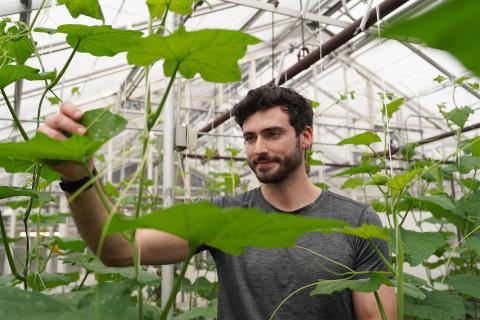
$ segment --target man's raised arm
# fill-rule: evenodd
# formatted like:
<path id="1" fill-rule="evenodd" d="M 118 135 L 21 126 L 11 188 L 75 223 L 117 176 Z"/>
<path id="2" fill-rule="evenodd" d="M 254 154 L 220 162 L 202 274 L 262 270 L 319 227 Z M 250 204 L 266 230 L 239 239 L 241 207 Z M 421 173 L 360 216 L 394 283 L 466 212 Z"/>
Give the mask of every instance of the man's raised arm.
<path id="1" fill-rule="evenodd" d="M 96 252 L 99 244 L 103 226 L 108 217 L 108 213 L 95 189 L 89 187 L 70 203 L 72 215 L 80 235 L 92 251 Z M 139 248 L 142 264 L 165 264 L 177 262 L 183 260 L 188 254 L 188 242 L 174 235 L 154 230 L 141 229 L 136 232 L 136 241 Z M 77 122 L 82 119 L 83 114 L 79 108 L 72 103 L 66 102 L 61 105 L 59 113 L 47 117 L 37 130 L 54 139 L 63 140 L 67 138 L 64 133 L 68 132 L 82 135 L 86 133 L 86 128 Z M 120 235 L 116 234 L 105 238 L 100 259 L 108 266 L 128 266 L 133 264 L 131 249 L 130 243 Z M 72 161 L 64 161 L 50 166 L 58 172 L 65 181 L 79 181 L 87 175 L 81 165 Z M 93 158 L 88 161 L 90 169 L 93 169 Z"/>

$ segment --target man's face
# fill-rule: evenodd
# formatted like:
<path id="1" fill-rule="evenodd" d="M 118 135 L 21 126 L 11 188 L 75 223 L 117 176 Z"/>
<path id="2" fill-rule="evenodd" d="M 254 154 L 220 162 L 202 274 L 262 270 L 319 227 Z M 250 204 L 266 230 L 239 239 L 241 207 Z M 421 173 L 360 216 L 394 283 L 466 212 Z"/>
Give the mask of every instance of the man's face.
<path id="1" fill-rule="evenodd" d="M 297 137 L 294 128 L 290 123 L 288 113 L 284 111 L 279 107 L 273 107 L 263 111 L 258 111 L 244 121 L 243 126 L 243 132 L 249 166 L 255 174 L 259 181 L 263 183 L 278 183 L 282 182 L 292 174 L 302 164 L 303 154 L 301 143 L 301 135 Z"/>

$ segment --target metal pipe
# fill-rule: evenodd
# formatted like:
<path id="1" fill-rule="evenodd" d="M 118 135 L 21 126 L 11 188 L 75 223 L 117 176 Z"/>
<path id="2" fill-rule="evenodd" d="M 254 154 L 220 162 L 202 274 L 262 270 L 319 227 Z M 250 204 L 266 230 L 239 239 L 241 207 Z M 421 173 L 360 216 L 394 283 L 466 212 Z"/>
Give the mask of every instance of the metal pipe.
<path id="1" fill-rule="evenodd" d="M 278 76 L 280 79 L 278 83 L 280 85 L 291 79 L 314 64 L 321 59 L 352 39 L 357 34 L 355 33 L 360 24 L 362 19 L 358 19 L 343 30 L 325 42 L 318 48 L 313 51 L 308 55 Z M 380 19 L 397 9 L 410 0 L 386 0 L 378 6 L 378 11 Z M 231 117 L 231 111 L 229 110 L 216 118 L 211 122 L 199 129 L 199 132 L 207 132 L 217 127 Z M 377 8 L 374 8 L 370 13 L 367 21 L 365 27 L 366 30 L 377 21 Z M 276 82 L 274 78 L 266 85 L 272 85 Z"/>

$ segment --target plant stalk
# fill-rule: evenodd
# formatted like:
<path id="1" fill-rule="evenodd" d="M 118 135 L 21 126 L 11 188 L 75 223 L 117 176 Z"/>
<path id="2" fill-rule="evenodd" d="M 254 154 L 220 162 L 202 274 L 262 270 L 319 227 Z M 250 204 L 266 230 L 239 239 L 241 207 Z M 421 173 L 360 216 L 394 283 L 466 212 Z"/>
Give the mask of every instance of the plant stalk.
<path id="1" fill-rule="evenodd" d="M 377 289 L 374 293 L 375 299 L 379 309 L 382 319 L 383 320 L 388 320 L 380 298 L 378 294 L 378 293 Z"/>
<path id="2" fill-rule="evenodd" d="M 179 277 L 176 279 L 173 290 L 170 294 L 166 304 L 163 309 L 161 314 L 160 317 L 161 320 L 166 320 L 168 316 L 171 307 L 181 286 L 182 281 L 184 277 L 189 264 L 190 259 L 192 258 L 195 252 L 195 248 L 192 246 L 187 256 L 182 265 L 182 268 Z"/>
<path id="3" fill-rule="evenodd" d="M 21 134 L 24 140 L 28 142 L 29 138 L 23 127 L 14 110 L 4 90 L 5 89 L 1 89 L 1 93 L 4 99 L 15 124 L 16 128 L 17 127 Z"/>
<path id="4" fill-rule="evenodd" d="M 8 242 L 8 240 L 5 225 L 4 225 L 2 212 L 0 210 L 0 227 L 1 231 L 2 241 L 4 245 L 5 251 L 7 257 L 8 263 L 13 275 L 19 280 L 23 282 L 27 281 L 26 280 L 23 276 L 19 274 L 16 268 L 10 246 Z"/>

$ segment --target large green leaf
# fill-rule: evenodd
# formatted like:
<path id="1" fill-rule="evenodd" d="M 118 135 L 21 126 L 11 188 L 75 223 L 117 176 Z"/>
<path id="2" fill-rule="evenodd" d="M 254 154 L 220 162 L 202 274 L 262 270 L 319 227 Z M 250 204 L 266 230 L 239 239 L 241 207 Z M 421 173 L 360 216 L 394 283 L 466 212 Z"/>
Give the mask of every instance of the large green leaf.
<path id="1" fill-rule="evenodd" d="M 309 218 L 285 214 L 265 213 L 257 209 L 246 209 L 234 208 L 225 210 L 204 202 L 192 204 L 183 204 L 142 216 L 136 219 L 116 214 L 107 230 L 108 234 L 133 230 L 139 228 L 146 228 L 155 229 L 171 233 L 189 241 L 193 248 L 204 244 L 221 250 L 229 254 L 238 255 L 242 253 L 247 246 L 252 246 L 266 248 L 276 248 L 294 246 L 296 238 L 309 231 L 337 228 L 347 225 L 345 222 L 337 220 Z"/>
<path id="2" fill-rule="evenodd" d="M 88 136 L 82 136 L 74 135 L 63 141 L 52 139 L 42 133 L 38 133 L 34 138 L 25 142 L 14 142 L 0 143 L 0 154 L 9 155 L 8 159 L 3 158 L 4 162 L 14 169 L 16 165 L 24 167 L 30 162 L 38 162 L 42 160 L 67 160 L 82 161 L 88 158 L 96 152 L 105 142 L 125 129 L 127 122 L 125 119 L 105 109 L 101 108 L 85 112 L 82 122 L 88 129 Z M 0 156 L 0 165 L 2 160 Z"/>
<path id="3" fill-rule="evenodd" d="M 79 281 L 79 273 L 75 272 L 62 274 L 60 273 L 52 274 L 44 272 L 45 273 L 38 274 L 30 273 L 27 278 L 27 281 L 29 288 L 33 288 L 38 291 L 42 291 L 48 289 L 60 286 L 64 286 L 68 285 L 73 282 Z"/>
<path id="4" fill-rule="evenodd" d="M 351 189 L 355 189 L 364 185 L 365 182 L 364 179 L 352 177 L 352 178 L 347 179 L 343 184 L 342 183 L 341 190 L 350 188 Z"/>
<path id="5" fill-rule="evenodd" d="M 465 247 L 470 250 L 473 250 L 479 257 L 480 255 L 480 237 L 471 235 L 470 238 L 469 236 L 465 242 Z"/>
<path id="6" fill-rule="evenodd" d="M 217 316 L 217 302 L 215 299 L 214 301 L 209 303 L 208 305 L 201 307 L 195 307 L 180 314 L 174 317 L 173 320 L 182 320 L 205 319 L 215 319 Z"/>
<path id="7" fill-rule="evenodd" d="M 10 41 L 8 41 L 6 45 L 7 47 L 7 54 L 10 58 L 14 58 L 16 60 L 16 64 L 23 65 L 27 60 L 29 58 L 34 54 L 34 50 L 33 45 L 30 40 L 27 33 L 25 31 L 21 32 L 16 26 L 13 26 L 8 29 L 8 34 L 12 37 Z"/>
<path id="8" fill-rule="evenodd" d="M 100 20 L 104 21 L 103 13 L 98 0 L 58 0 L 58 4 L 62 5 L 65 4 L 72 17 L 76 18 L 80 15 L 84 15 Z"/>
<path id="9" fill-rule="evenodd" d="M 137 41 L 141 38 L 142 34 L 141 32 L 132 30 L 114 29 L 110 26 L 89 26 L 74 24 L 66 24 L 58 27 L 57 32 L 67 34 L 67 43 L 72 47 L 76 47 L 79 40 L 80 42 L 77 51 L 89 53 L 95 56 L 107 56 L 111 57 L 121 52 L 125 52 L 131 48 L 136 47 Z"/>
<path id="10" fill-rule="evenodd" d="M 448 120 L 452 122 L 459 127 L 463 129 L 465 124 L 468 119 L 469 115 L 474 113 L 474 111 L 469 107 L 464 107 L 460 108 L 455 108 L 449 112 L 448 113 L 446 117 L 447 119 Z"/>
<path id="11" fill-rule="evenodd" d="M 90 110 L 84 113 L 81 124 L 87 128 L 87 134 L 92 140 L 101 141 L 107 141 L 121 132 L 126 128 L 128 121 L 124 118 L 116 114 L 112 113 L 107 109 L 103 108 L 98 109 Z"/>
<path id="12" fill-rule="evenodd" d="M 437 291 L 424 291 L 426 296 L 425 299 L 415 299 L 405 295 L 405 314 L 422 319 L 441 320 L 464 319 L 465 311 L 462 297 L 447 292 Z"/>
<path id="13" fill-rule="evenodd" d="M 22 172 L 27 173 L 33 173 L 34 166 L 36 162 L 28 160 L 17 159 L 11 156 L 0 156 L 0 167 L 4 168 L 6 172 L 11 173 L 18 173 Z M 59 179 L 59 174 L 54 171 L 47 166 L 43 166 L 41 172 L 40 176 L 48 182 L 52 182 Z"/>
<path id="14" fill-rule="evenodd" d="M 331 232 L 337 232 L 352 235 L 366 239 L 378 238 L 388 240 L 389 238 L 388 229 L 380 227 L 376 225 L 364 224 L 359 227 L 347 227 L 332 229 Z"/>
<path id="15" fill-rule="evenodd" d="M 32 161 L 51 160 L 66 160 L 83 161 L 87 159 L 99 149 L 103 143 L 102 141 L 95 141 L 88 137 L 75 135 L 63 141 L 59 141 L 48 137 L 45 134 L 38 132 L 35 137 L 25 142 L 12 142 L 0 143 L 0 154 L 9 154 L 12 158 Z"/>
<path id="16" fill-rule="evenodd" d="M 192 6 L 194 0 L 147 0 L 147 4 L 149 9 L 150 15 L 153 18 L 162 18 L 164 14 L 166 8 L 168 5 L 170 11 L 174 12 L 178 14 L 187 15 L 193 13 Z"/>
<path id="17" fill-rule="evenodd" d="M 182 27 L 180 29 L 166 37 L 155 35 L 140 39 L 128 52 L 128 59 L 129 63 L 141 66 L 147 66 L 160 59 L 164 59 L 164 72 L 167 77 L 172 76 L 177 66 L 180 73 L 187 79 L 192 79 L 198 72 L 204 80 L 211 82 L 228 82 L 240 80 L 240 70 L 238 64 L 238 60 L 243 57 L 246 51 L 247 45 L 257 44 L 261 40 L 239 31 L 229 30 L 211 29 L 188 32 Z"/>
<path id="18" fill-rule="evenodd" d="M 447 284 L 451 285 L 455 290 L 463 294 L 465 294 L 475 298 L 480 298 L 480 276 L 476 276 L 464 274 L 462 275 L 458 275 L 450 276 L 447 280 Z"/>
<path id="19" fill-rule="evenodd" d="M 76 265 L 85 268 L 88 272 L 93 272 L 99 275 L 110 276 L 115 279 L 128 279 L 132 280 L 136 279 L 134 267 L 106 267 L 99 259 L 92 255 L 81 255 L 83 256 L 69 257 L 62 258 L 64 263 L 68 263 Z M 140 269 L 139 276 L 139 283 L 144 284 L 153 283 L 157 283 L 161 280 L 157 275 Z"/>
<path id="20" fill-rule="evenodd" d="M 367 173 L 372 175 L 376 173 L 381 170 L 381 167 L 374 165 L 366 164 L 362 164 L 362 165 L 354 167 L 349 168 L 340 172 L 335 175 L 334 176 L 334 177 L 348 175 L 354 175 L 358 174 Z"/>
<path id="21" fill-rule="evenodd" d="M 318 283 L 316 288 L 312 292 L 311 290 L 310 296 L 322 294 L 332 294 L 333 292 L 340 291 L 347 289 L 358 292 L 371 292 L 375 291 L 379 288 L 381 284 L 387 284 L 392 285 L 387 275 L 375 272 L 371 272 L 368 279 L 354 279 L 356 280 L 345 279 L 323 280 Z"/>
<path id="22" fill-rule="evenodd" d="M 403 103 L 404 102 L 404 98 L 400 98 L 386 104 L 384 108 L 382 108 L 382 114 L 387 116 L 390 119 L 396 111 L 398 111 L 400 107 Z"/>
<path id="23" fill-rule="evenodd" d="M 337 145 L 350 145 L 348 144 L 357 145 L 363 145 L 368 146 L 373 143 L 377 142 L 381 142 L 381 141 L 380 137 L 376 134 L 370 131 L 367 131 L 360 134 L 358 134 L 349 138 L 344 139 L 337 143 Z"/>
<path id="24" fill-rule="evenodd" d="M 34 190 L 25 188 L 6 186 L 0 186 L 0 199 L 4 199 L 13 197 L 24 196 L 31 197 L 40 201 L 43 202 L 53 201 L 55 198 L 51 195 L 48 193 Z"/>
<path id="25" fill-rule="evenodd" d="M 83 252 L 85 250 L 86 246 L 85 241 L 79 238 L 59 237 L 54 237 L 49 243 L 50 246 L 57 246 L 59 249 L 67 251 L 79 252 Z"/>
<path id="26" fill-rule="evenodd" d="M 463 213 L 456 206 L 447 195 L 434 195 L 432 196 L 427 196 L 407 197 L 417 203 L 416 207 L 421 208 L 419 209 L 430 211 L 434 217 L 439 218 L 439 219 L 444 218 L 458 227 L 462 229 L 465 224 L 465 217 Z"/>
<path id="27" fill-rule="evenodd" d="M 28 320 L 28 319 L 45 320 L 57 320 L 64 319 L 61 315 L 68 312 L 73 312 L 75 308 L 71 305 L 47 295 L 37 292 L 27 291 L 18 288 L 4 287 L 0 287 L 0 318 L 5 319 Z"/>
<path id="28" fill-rule="evenodd" d="M 420 264 L 426 260 L 439 248 L 445 245 L 446 241 L 441 233 L 435 232 L 418 232 L 401 228 L 401 235 L 404 247 L 405 255 L 405 259 L 412 267 Z M 393 230 L 390 230 L 392 239 L 390 242 L 391 250 L 395 252 L 395 243 Z"/>
<path id="29" fill-rule="evenodd" d="M 439 4 L 432 9 L 417 17 L 399 22 L 393 25 L 382 33 L 384 37 L 394 38 L 407 41 L 412 38 L 423 42 L 431 47 L 447 51 L 454 55 L 458 59 L 469 69 L 480 76 L 480 65 L 477 60 L 480 55 L 480 48 L 477 29 L 480 12 L 480 7 L 477 0 L 450 0 Z"/>
<path id="30" fill-rule="evenodd" d="M 0 89 L 3 89 L 10 84 L 16 81 L 21 79 L 32 80 L 43 80 L 54 79 L 56 75 L 56 72 L 52 72 L 40 73 L 40 70 L 28 66 L 22 65 L 4 65 L 0 67 Z"/>
<path id="31" fill-rule="evenodd" d="M 387 183 L 388 187 L 389 187 L 392 194 L 394 196 L 401 192 L 412 180 L 414 178 L 422 172 L 422 169 L 415 169 L 410 171 L 409 171 L 399 175 L 397 175 L 389 179 Z"/>

